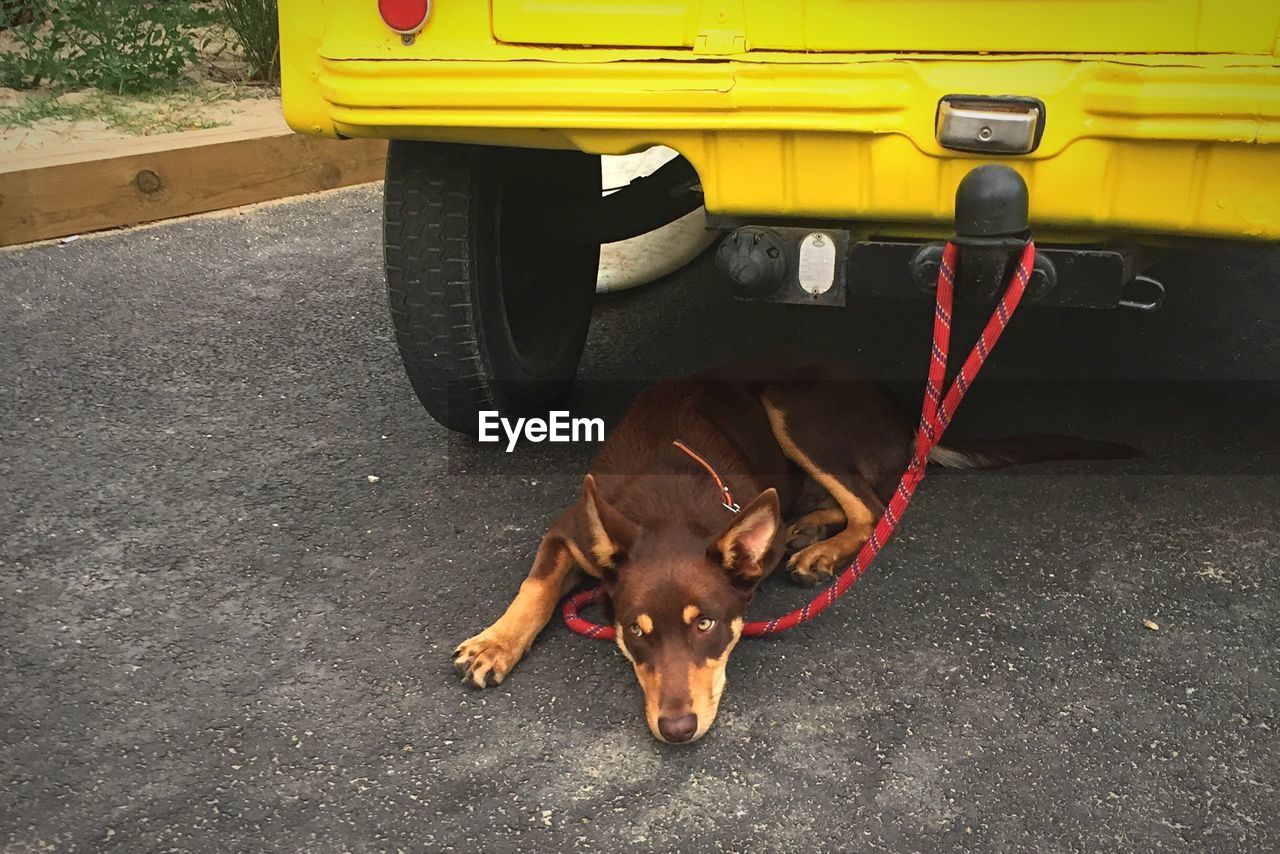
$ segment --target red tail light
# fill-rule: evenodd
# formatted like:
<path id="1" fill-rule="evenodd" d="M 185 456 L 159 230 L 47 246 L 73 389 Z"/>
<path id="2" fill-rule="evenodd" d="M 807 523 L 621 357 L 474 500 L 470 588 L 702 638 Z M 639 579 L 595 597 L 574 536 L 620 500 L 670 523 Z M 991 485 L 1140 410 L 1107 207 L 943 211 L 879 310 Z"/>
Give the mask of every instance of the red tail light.
<path id="1" fill-rule="evenodd" d="M 402 34 L 413 34 L 422 28 L 430 15 L 431 4 L 430 0 L 378 0 L 378 7 L 381 18 L 390 29 Z"/>

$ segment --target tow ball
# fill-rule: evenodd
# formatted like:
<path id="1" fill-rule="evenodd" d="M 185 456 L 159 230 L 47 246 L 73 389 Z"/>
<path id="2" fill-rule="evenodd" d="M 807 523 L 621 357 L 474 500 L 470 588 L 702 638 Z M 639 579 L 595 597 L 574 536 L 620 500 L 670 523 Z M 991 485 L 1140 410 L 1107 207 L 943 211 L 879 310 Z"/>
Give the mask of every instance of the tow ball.
<path id="1" fill-rule="evenodd" d="M 960 248 L 960 260 L 955 293 L 967 300 L 986 303 L 994 299 L 1006 282 L 1016 254 L 1030 238 L 1028 189 L 1023 178 L 1010 167 L 993 164 L 975 168 L 962 179 L 956 191 L 954 243 Z M 909 268 L 917 288 L 930 295 L 935 289 L 945 242 L 924 244 L 912 257 Z M 1057 284 L 1057 269 L 1046 255 L 1038 255 L 1023 298 L 1032 303 L 1040 302 Z"/>
<path id="2" fill-rule="evenodd" d="M 718 248 L 714 263 L 738 299 L 802 304 L 844 306 L 848 294 L 875 296 L 932 296 L 945 243 L 879 239 L 854 240 L 848 227 L 808 227 L 792 224 L 754 224 L 712 216 L 711 225 L 731 229 Z M 1001 164 L 988 164 L 969 171 L 956 189 L 954 241 L 961 250 L 956 291 L 962 299 L 989 304 L 1007 282 L 1018 254 L 1030 235 L 1028 188 L 1016 170 Z M 1038 246 L 1036 262 L 1023 301 L 1043 305 L 1154 310 L 1164 301 L 1164 287 L 1159 281 L 1139 273 L 1153 260 L 1139 247 Z"/>

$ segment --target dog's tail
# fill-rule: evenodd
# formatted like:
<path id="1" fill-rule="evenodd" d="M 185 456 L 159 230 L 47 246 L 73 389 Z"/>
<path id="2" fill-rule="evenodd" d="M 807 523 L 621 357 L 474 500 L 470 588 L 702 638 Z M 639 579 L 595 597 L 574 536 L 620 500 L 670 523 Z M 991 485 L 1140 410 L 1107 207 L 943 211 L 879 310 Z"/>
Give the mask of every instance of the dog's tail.
<path id="1" fill-rule="evenodd" d="M 1140 450 L 1125 444 L 1084 439 L 1058 435 L 1034 435 L 1021 437 L 971 441 L 950 441 L 933 449 L 929 454 L 929 461 L 950 469 L 985 470 L 1030 463 L 1060 460 L 1095 459 L 1128 459 L 1141 456 Z"/>

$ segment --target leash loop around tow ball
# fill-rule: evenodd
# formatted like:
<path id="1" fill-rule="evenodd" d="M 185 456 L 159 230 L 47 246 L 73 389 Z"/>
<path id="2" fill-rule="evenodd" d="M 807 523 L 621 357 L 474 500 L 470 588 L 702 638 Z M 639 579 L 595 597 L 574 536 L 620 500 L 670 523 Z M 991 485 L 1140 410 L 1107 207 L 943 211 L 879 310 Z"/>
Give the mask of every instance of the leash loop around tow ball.
<path id="1" fill-rule="evenodd" d="M 831 583 L 805 605 L 777 618 L 746 623 L 742 635 L 754 637 L 780 633 L 815 618 L 845 593 L 862 576 L 895 531 L 915 491 L 927 472 L 928 456 L 941 439 L 959 405 L 1017 309 L 1031 275 L 1035 259 L 1035 243 L 1028 241 L 1020 256 L 1013 277 L 950 387 L 944 391 L 951 331 L 954 288 L 959 251 L 955 243 L 947 242 L 939 269 L 930 362 L 912 460 L 901 477 L 886 508 L 856 556 Z M 566 598 L 561 612 L 567 626 L 578 634 L 602 640 L 614 640 L 615 627 L 596 623 L 581 617 L 581 610 L 597 600 L 600 591 L 597 585 Z M 682 447 L 697 460 L 697 455 Z"/>

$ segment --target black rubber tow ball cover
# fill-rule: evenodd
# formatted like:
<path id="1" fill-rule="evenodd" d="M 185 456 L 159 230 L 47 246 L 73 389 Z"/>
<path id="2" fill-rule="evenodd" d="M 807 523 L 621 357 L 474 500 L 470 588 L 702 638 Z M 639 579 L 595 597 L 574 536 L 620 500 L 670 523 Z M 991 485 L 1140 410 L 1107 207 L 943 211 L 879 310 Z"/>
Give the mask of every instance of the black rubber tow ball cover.
<path id="1" fill-rule="evenodd" d="M 1024 234 L 1029 230 L 1029 198 L 1027 186 L 1020 174 L 1010 167 L 1000 164 L 989 164 L 974 169 L 967 173 L 957 188 L 955 206 L 955 226 L 957 236 L 975 238 L 1013 236 Z"/>

